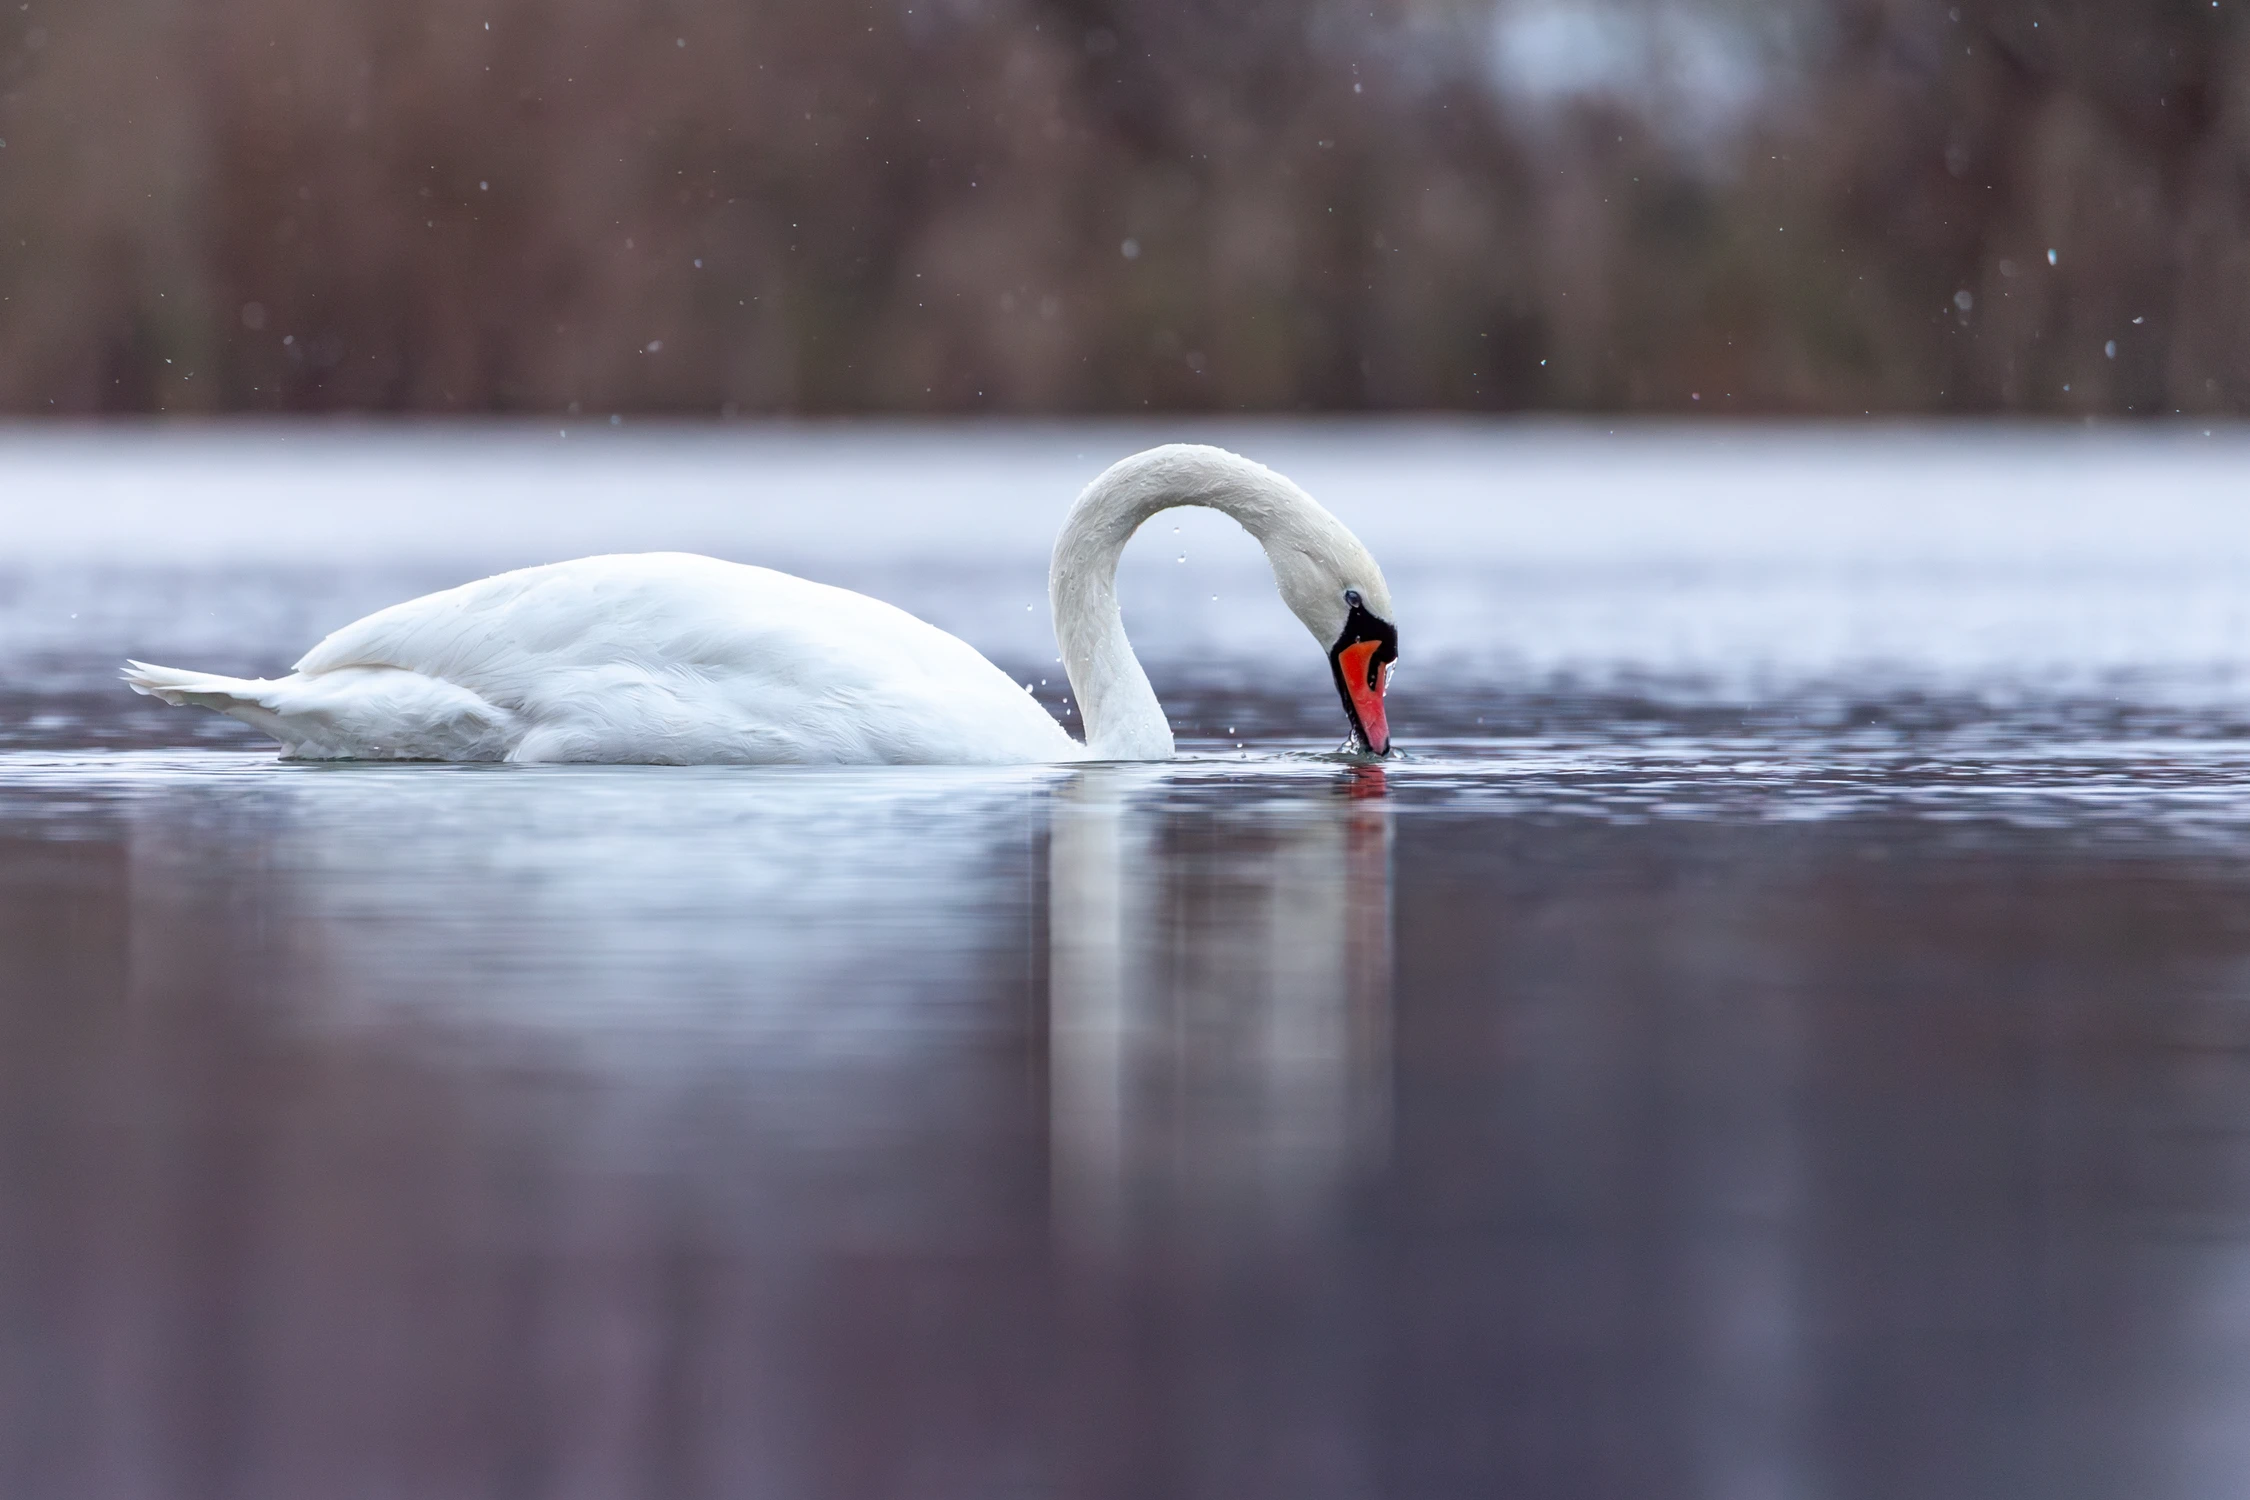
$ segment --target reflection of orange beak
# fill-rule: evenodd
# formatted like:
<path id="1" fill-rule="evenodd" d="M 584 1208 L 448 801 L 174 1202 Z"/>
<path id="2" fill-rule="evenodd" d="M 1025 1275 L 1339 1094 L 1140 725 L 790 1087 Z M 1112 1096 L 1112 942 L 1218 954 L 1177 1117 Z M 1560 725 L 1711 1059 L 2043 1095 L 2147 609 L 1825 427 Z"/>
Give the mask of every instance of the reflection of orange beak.
<path id="1" fill-rule="evenodd" d="M 1384 700 L 1389 669 L 1387 663 L 1377 665 L 1373 659 L 1382 648 L 1380 641 L 1364 641 L 1346 647 L 1337 655 L 1340 669 L 1356 722 L 1371 753 L 1380 756 L 1387 754 L 1390 743 Z"/>

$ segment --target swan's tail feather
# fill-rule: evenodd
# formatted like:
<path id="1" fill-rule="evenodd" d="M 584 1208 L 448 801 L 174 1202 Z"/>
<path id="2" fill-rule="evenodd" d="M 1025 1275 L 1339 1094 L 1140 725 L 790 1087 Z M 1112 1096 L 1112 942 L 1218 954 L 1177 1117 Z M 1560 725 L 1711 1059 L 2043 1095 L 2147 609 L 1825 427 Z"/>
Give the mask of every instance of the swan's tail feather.
<path id="1" fill-rule="evenodd" d="M 368 666 L 269 680 L 235 678 L 129 661 L 121 677 L 135 691 L 175 705 L 204 707 L 239 720 L 280 741 L 289 756 L 326 759 L 494 760 L 505 756 L 518 735 L 514 715 L 465 688 L 404 669 Z"/>
<path id="2" fill-rule="evenodd" d="M 226 712 L 243 705 L 265 707 L 264 690 L 270 690 L 270 683 L 197 672 L 129 660 L 121 675 L 123 681 L 137 693 L 158 698 L 176 706 L 201 706 Z"/>
<path id="3" fill-rule="evenodd" d="M 121 676 L 124 682 L 136 692 L 176 706 L 197 706 L 228 715 L 286 742 L 292 739 L 283 716 L 275 712 L 274 683 L 179 669 L 129 660 Z"/>

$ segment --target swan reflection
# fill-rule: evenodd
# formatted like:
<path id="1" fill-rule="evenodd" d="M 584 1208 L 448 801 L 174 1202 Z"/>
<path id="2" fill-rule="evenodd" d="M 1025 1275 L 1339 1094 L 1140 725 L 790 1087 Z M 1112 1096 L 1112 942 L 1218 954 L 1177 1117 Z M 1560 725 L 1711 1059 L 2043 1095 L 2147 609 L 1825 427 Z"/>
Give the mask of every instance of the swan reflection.
<path id="1" fill-rule="evenodd" d="M 1124 767 L 1079 772 L 1053 795 L 1050 874 L 1050 1111 L 1058 1230 L 1095 1247 L 1177 1217 L 1218 1232 L 1293 1227 L 1334 1212 L 1353 1177 L 1386 1153 L 1390 1104 L 1391 819 L 1382 770 L 1364 766 L 1344 774 L 1331 798 L 1256 799 L 1181 807 L 1164 781 Z"/>

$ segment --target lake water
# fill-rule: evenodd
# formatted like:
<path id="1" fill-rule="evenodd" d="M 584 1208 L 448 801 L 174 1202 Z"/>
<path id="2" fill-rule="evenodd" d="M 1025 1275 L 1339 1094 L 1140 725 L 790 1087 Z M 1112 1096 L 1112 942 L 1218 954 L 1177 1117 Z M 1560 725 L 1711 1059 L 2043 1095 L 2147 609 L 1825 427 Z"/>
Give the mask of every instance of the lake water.
<path id="1" fill-rule="evenodd" d="M 2235 430 L 1699 430 L 1390 426 L 650 429 L 0 429 L 0 1270 L 0 1492 L 10 1496 L 887 1496 L 2215 1496 L 2250 1492 L 2250 440 Z M 1403 632 L 1392 719 L 1407 756 L 1373 768 L 1325 758 L 1343 731 L 1321 655 L 1273 598 L 1254 545 L 1211 516 L 1159 517 L 1127 559 L 1126 616 L 1183 739 L 1177 764 L 1019 771 L 282 765 L 240 726 L 130 697 L 111 680 L 121 657 L 268 674 L 366 608 L 504 566 L 610 548 L 688 546 L 870 589 L 959 632 L 1055 703 L 1043 555 L 1070 494 L 1112 457 L 1185 431 L 1277 463 L 1359 530 L 1389 571 Z"/>

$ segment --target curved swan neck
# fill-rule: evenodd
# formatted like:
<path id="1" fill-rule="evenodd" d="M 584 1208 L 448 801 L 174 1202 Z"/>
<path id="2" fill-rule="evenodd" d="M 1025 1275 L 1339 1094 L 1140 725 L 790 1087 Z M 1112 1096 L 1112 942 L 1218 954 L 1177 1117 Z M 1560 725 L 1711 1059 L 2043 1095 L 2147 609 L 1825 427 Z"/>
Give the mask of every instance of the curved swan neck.
<path id="1" fill-rule="evenodd" d="M 1217 509 L 1234 519 L 1263 545 L 1285 601 L 1320 636 L 1315 620 L 1325 604 L 1320 588 L 1305 577 L 1308 560 L 1341 556 L 1372 561 L 1349 532 L 1296 485 L 1264 466 L 1216 447 L 1168 444 L 1124 459 L 1095 479 L 1078 497 L 1055 544 L 1050 577 L 1050 601 L 1065 670 L 1083 715 L 1088 753 L 1099 759 L 1167 759 L 1175 752 L 1170 726 L 1126 635 L 1115 590 L 1116 569 L 1126 544 L 1145 521 L 1164 509 L 1192 505 Z"/>

